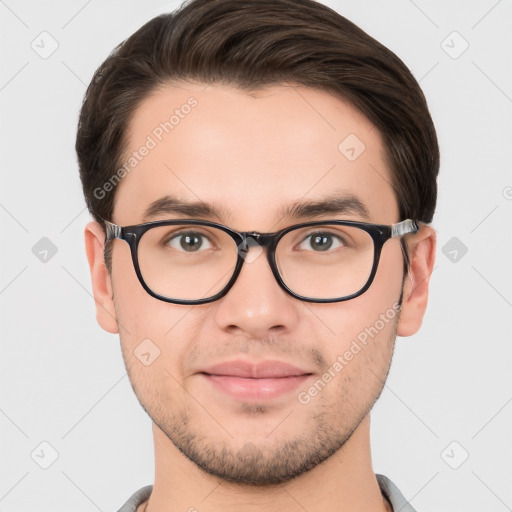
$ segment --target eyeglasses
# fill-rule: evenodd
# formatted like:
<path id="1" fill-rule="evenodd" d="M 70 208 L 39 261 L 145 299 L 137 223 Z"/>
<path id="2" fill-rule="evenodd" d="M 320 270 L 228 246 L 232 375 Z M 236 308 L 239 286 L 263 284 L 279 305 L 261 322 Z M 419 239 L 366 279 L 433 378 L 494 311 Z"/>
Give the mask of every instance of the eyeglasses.
<path id="1" fill-rule="evenodd" d="M 130 247 L 133 264 L 140 283 L 150 295 L 165 302 L 188 305 L 196 305 L 215 301 L 226 295 L 235 282 L 244 263 L 252 263 L 266 247 L 267 261 L 278 284 L 291 296 L 306 302 L 325 303 L 345 301 L 359 296 L 369 288 L 375 276 L 383 245 L 389 239 L 418 231 L 418 221 L 408 219 L 390 226 L 343 220 L 315 221 L 294 225 L 273 233 L 239 232 L 220 224 L 201 220 L 167 220 L 122 227 L 105 220 L 107 242 L 117 238 L 126 241 Z"/>

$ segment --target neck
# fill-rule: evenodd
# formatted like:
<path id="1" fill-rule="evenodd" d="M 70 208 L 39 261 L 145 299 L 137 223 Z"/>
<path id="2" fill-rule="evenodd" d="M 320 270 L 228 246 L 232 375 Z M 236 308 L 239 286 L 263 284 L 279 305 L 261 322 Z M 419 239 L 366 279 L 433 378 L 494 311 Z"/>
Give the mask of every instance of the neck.
<path id="1" fill-rule="evenodd" d="M 155 481 L 149 501 L 139 509 L 148 512 L 171 512 L 175 510 L 210 512 L 237 512 L 241 510 L 248 512 L 302 512 L 306 510 L 322 510 L 326 512 L 388 512 L 392 509 L 381 493 L 371 464 L 370 441 L 370 418 L 368 414 L 340 450 L 311 470 L 282 485 L 258 487 L 229 483 L 206 473 L 185 457 L 154 423 L 153 428 L 155 452 Z"/>

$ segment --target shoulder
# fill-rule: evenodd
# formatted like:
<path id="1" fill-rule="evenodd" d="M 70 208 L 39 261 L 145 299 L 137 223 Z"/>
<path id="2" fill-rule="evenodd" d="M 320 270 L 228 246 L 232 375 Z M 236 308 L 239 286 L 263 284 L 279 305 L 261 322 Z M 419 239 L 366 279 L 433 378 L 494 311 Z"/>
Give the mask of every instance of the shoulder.
<path id="1" fill-rule="evenodd" d="M 394 511 L 407 512 L 417 512 L 408 501 L 407 501 L 398 488 L 389 478 L 384 475 L 376 474 L 377 480 L 382 493 L 388 500 L 391 504 Z"/>
<path id="2" fill-rule="evenodd" d="M 138 507 L 145 501 L 148 499 L 152 491 L 153 487 L 151 484 L 140 489 L 133 494 L 119 510 L 118 512 L 136 512 Z"/>

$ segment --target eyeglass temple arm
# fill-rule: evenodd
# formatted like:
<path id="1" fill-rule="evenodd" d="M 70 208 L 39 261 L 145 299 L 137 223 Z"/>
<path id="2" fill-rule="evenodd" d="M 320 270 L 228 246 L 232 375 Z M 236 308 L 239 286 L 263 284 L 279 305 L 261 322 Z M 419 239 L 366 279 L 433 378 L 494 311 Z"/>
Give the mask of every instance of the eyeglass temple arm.
<path id="1" fill-rule="evenodd" d="M 105 242 L 107 242 L 111 240 L 116 238 L 123 239 L 122 236 L 122 228 L 119 226 L 106 220 L 104 220 L 106 232 L 106 237 Z"/>
<path id="2" fill-rule="evenodd" d="M 417 232 L 419 229 L 419 225 L 417 221 L 409 219 L 405 219 L 407 220 L 402 221 L 391 226 L 391 237 L 395 237 L 404 235 L 413 232 Z"/>

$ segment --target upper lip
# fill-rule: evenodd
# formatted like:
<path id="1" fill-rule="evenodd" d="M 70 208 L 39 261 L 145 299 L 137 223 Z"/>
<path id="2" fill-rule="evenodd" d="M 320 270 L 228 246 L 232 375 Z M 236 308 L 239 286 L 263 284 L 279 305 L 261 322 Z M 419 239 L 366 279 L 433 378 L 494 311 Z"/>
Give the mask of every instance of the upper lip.
<path id="1" fill-rule="evenodd" d="M 275 378 L 295 376 L 306 375 L 312 373 L 301 369 L 290 364 L 275 360 L 269 360 L 256 363 L 251 363 L 241 360 L 233 360 L 208 367 L 200 372 L 212 375 L 231 376 L 247 378 Z"/>

